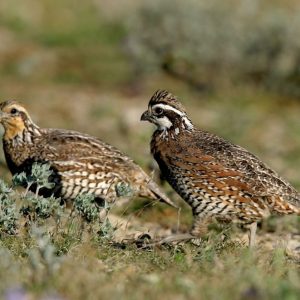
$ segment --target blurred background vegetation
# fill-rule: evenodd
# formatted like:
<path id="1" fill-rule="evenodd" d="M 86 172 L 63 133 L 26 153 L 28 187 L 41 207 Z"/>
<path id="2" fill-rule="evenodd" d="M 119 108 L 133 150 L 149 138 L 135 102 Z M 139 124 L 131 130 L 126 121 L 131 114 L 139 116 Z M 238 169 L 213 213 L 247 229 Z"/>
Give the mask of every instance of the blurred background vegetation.
<path id="1" fill-rule="evenodd" d="M 218 134 L 252 151 L 290 181 L 300 190 L 300 121 L 300 4 L 298 0 L 210 0 L 190 0 L 186 1 L 174 0 L 116 0 L 112 1 L 98 0 L 74 1 L 70 0 L 1 0 L 0 5 L 0 100 L 15 99 L 25 103 L 35 122 L 42 127 L 70 128 L 95 135 L 119 148 L 129 155 L 150 172 L 152 161 L 148 151 L 152 127 L 139 121 L 141 113 L 146 109 L 149 99 L 156 89 L 168 89 L 182 100 L 195 124 L 202 128 Z M 167 209 L 142 214 L 144 219 L 170 226 L 176 224 L 176 214 Z M 0 175 L 10 180 L 1 150 L 0 158 L 1 166 Z M 182 284 L 184 290 L 195 281 L 193 277 Z M 229 281 L 228 288 L 229 297 L 235 282 Z M 274 300 L 271 281 L 267 284 Z M 182 226 L 188 228 L 190 220 L 185 220 Z M 157 279 L 149 277 L 150 286 Z M 108 295 L 114 288 L 114 283 L 112 288 L 106 287 Z M 201 268 L 194 274 L 198 279 Z M 276 284 L 280 288 L 280 275 Z M 283 291 L 278 300 L 283 298 L 285 285 Z M 217 270 L 224 272 L 220 264 Z M 209 265 L 207 272 L 215 268 Z M 250 299 L 253 292 L 250 285 Z"/>

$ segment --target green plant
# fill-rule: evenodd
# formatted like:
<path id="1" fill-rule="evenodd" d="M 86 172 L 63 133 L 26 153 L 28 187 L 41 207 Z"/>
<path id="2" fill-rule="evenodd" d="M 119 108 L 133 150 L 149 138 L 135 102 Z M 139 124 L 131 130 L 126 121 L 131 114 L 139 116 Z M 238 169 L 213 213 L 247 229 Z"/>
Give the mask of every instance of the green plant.
<path id="1" fill-rule="evenodd" d="M 132 197 L 133 195 L 133 191 L 130 185 L 124 182 L 119 182 L 121 183 L 116 184 L 115 188 L 117 196 L 118 197 Z"/>
<path id="2" fill-rule="evenodd" d="M 17 212 L 16 204 L 13 197 L 13 193 L 12 189 L 8 187 L 4 181 L 0 180 L 0 231 L 4 233 L 11 234 L 16 234 L 17 230 L 18 210 Z"/>
<path id="3" fill-rule="evenodd" d="M 28 217 L 26 216 L 31 215 L 30 219 L 34 221 L 39 219 L 46 219 L 52 216 L 53 217 L 58 217 L 62 214 L 61 209 L 62 211 L 62 207 L 60 204 L 60 199 L 56 198 L 52 196 L 47 198 L 45 198 L 41 196 L 30 194 L 23 198 L 23 204 L 20 211 L 24 215 L 22 216 Z"/>
<path id="4" fill-rule="evenodd" d="M 13 176 L 12 181 L 14 186 L 25 186 L 26 188 L 25 196 L 34 183 L 36 186 L 36 195 L 38 195 L 39 191 L 41 188 L 45 188 L 49 189 L 53 188 L 55 184 L 54 183 L 49 181 L 49 177 L 50 177 L 53 171 L 51 169 L 49 164 L 45 163 L 38 163 L 36 162 L 32 165 L 30 174 L 26 174 L 25 172 L 22 172 Z"/>
<path id="5" fill-rule="evenodd" d="M 82 194 L 78 196 L 77 196 L 74 202 L 74 205 L 77 212 L 85 221 L 90 222 L 94 222 L 98 217 L 99 219 L 99 215 L 101 208 L 96 202 L 94 196 L 90 194 Z"/>
<path id="6" fill-rule="evenodd" d="M 60 217 L 62 214 L 62 207 L 60 204 L 60 199 L 53 196 L 45 198 L 39 195 L 39 191 L 43 188 L 50 189 L 54 187 L 54 183 L 50 182 L 49 181 L 52 171 L 49 164 L 45 164 L 33 163 L 30 174 L 27 174 L 24 172 L 14 175 L 12 179 L 13 185 L 14 187 L 19 186 L 27 187 L 25 191 L 21 196 L 21 203 L 20 212 L 28 221 L 32 222 L 36 222 L 40 223 L 44 219 L 52 217 L 58 222 Z M 30 188 L 34 186 L 35 188 L 35 193 L 29 193 Z"/>
<path id="7" fill-rule="evenodd" d="M 54 246 L 51 241 L 51 239 L 49 235 L 45 229 L 36 227 L 32 227 L 32 229 L 30 233 L 31 237 L 35 242 L 35 246 L 28 251 L 29 264 L 30 264 L 32 271 L 32 277 L 35 282 L 39 282 L 46 283 L 55 273 L 58 269 L 63 258 L 56 256 L 56 250 Z"/>

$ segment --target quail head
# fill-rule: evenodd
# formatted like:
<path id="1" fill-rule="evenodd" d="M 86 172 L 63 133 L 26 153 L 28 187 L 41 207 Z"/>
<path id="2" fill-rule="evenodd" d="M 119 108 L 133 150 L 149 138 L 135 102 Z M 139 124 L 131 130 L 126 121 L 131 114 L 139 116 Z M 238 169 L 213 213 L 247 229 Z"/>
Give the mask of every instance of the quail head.
<path id="1" fill-rule="evenodd" d="M 190 233 L 167 238 L 163 241 L 170 241 L 185 240 L 201 236 L 206 232 L 208 224 L 212 218 L 222 221 L 237 222 L 247 225 L 250 229 L 249 243 L 252 247 L 255 243 L 255 238 L 257 222 L 273 214 L 300 214 L 300 195 L 289 183 L 249 151 L 218 136 L 200 129 L 193 124 L 179 100 L 168 91 L 160 90 L 155 93 L 150 100 L 147 111 L 142 114 L 141 120 L 151 122 L 157 126 L 151 141 L 151 151 L 160 168 L 163 175 L 178 194 L 191 206 L 194 217 L 194 224 Z"/>
<path id="2" fill-rule="evenodd" d="M 130 197 L 143 197 L 164 202 L 172 206 L 177 207 L 159 188 L 151 178 L 130 158 L 114 147 L 95 137 L 75 131 L 60 129 L 41 128 L 34 123 L 24 106 L 15 101 L 5 101 L 0 104 L 0 121 L 4 128 L 3 147 L 8 168 L 14 174 L 24 171 L 30 174 L 32 164 L 36 162 L 49 164 L 53 173 L 49 180 L 56 184 L 50 189 L 41 189 L 40 194 L 47 196 L 53 195 L 66 201 L 72 200 L 80 194 L 93 194 L 98 201 L 114 202 L 119 196 L 119 187 L 125 186 L 129 187 L 131 192 Z"/>

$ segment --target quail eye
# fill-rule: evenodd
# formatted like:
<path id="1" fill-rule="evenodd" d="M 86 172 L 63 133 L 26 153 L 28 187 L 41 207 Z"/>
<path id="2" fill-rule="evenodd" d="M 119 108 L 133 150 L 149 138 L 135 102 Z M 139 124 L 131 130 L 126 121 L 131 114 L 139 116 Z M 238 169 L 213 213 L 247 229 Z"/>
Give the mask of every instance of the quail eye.
<path id="1" fill-rule="evenodd" d="M 162 115 L 163 113 L 163 109 L 160 107 L 156 107 L 154 110 L 155 115 Z"/>
<path id="2" fill-rule="evenodd" d="M 12 108 L 10 112 L 12 114 L 16 114 L 18 112 L 16 108 Z"/>

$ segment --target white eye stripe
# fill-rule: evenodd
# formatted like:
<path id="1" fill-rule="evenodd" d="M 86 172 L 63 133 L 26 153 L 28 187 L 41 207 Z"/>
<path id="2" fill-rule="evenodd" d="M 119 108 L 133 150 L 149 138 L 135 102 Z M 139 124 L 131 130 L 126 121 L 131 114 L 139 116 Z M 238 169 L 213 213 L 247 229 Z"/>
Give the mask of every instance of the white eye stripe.
<path id="1" fill-rule="evenodd" d="M 183 117 L 183 121 L 188 129 L 193 129 L 193 125 L 191 121 L 186 117 Z"/>
<path id="2" fill-rule="evenodd" d="M 170 110 L 174 112 L 180 116 L 181 116 L 181 117 L 185 115 L 186 114 L 169 105 L 165 104 L 157 104 L 153 106 L 152 109 L 153 110 L 158 107 L 163 109 L 166 110 Z"/>

